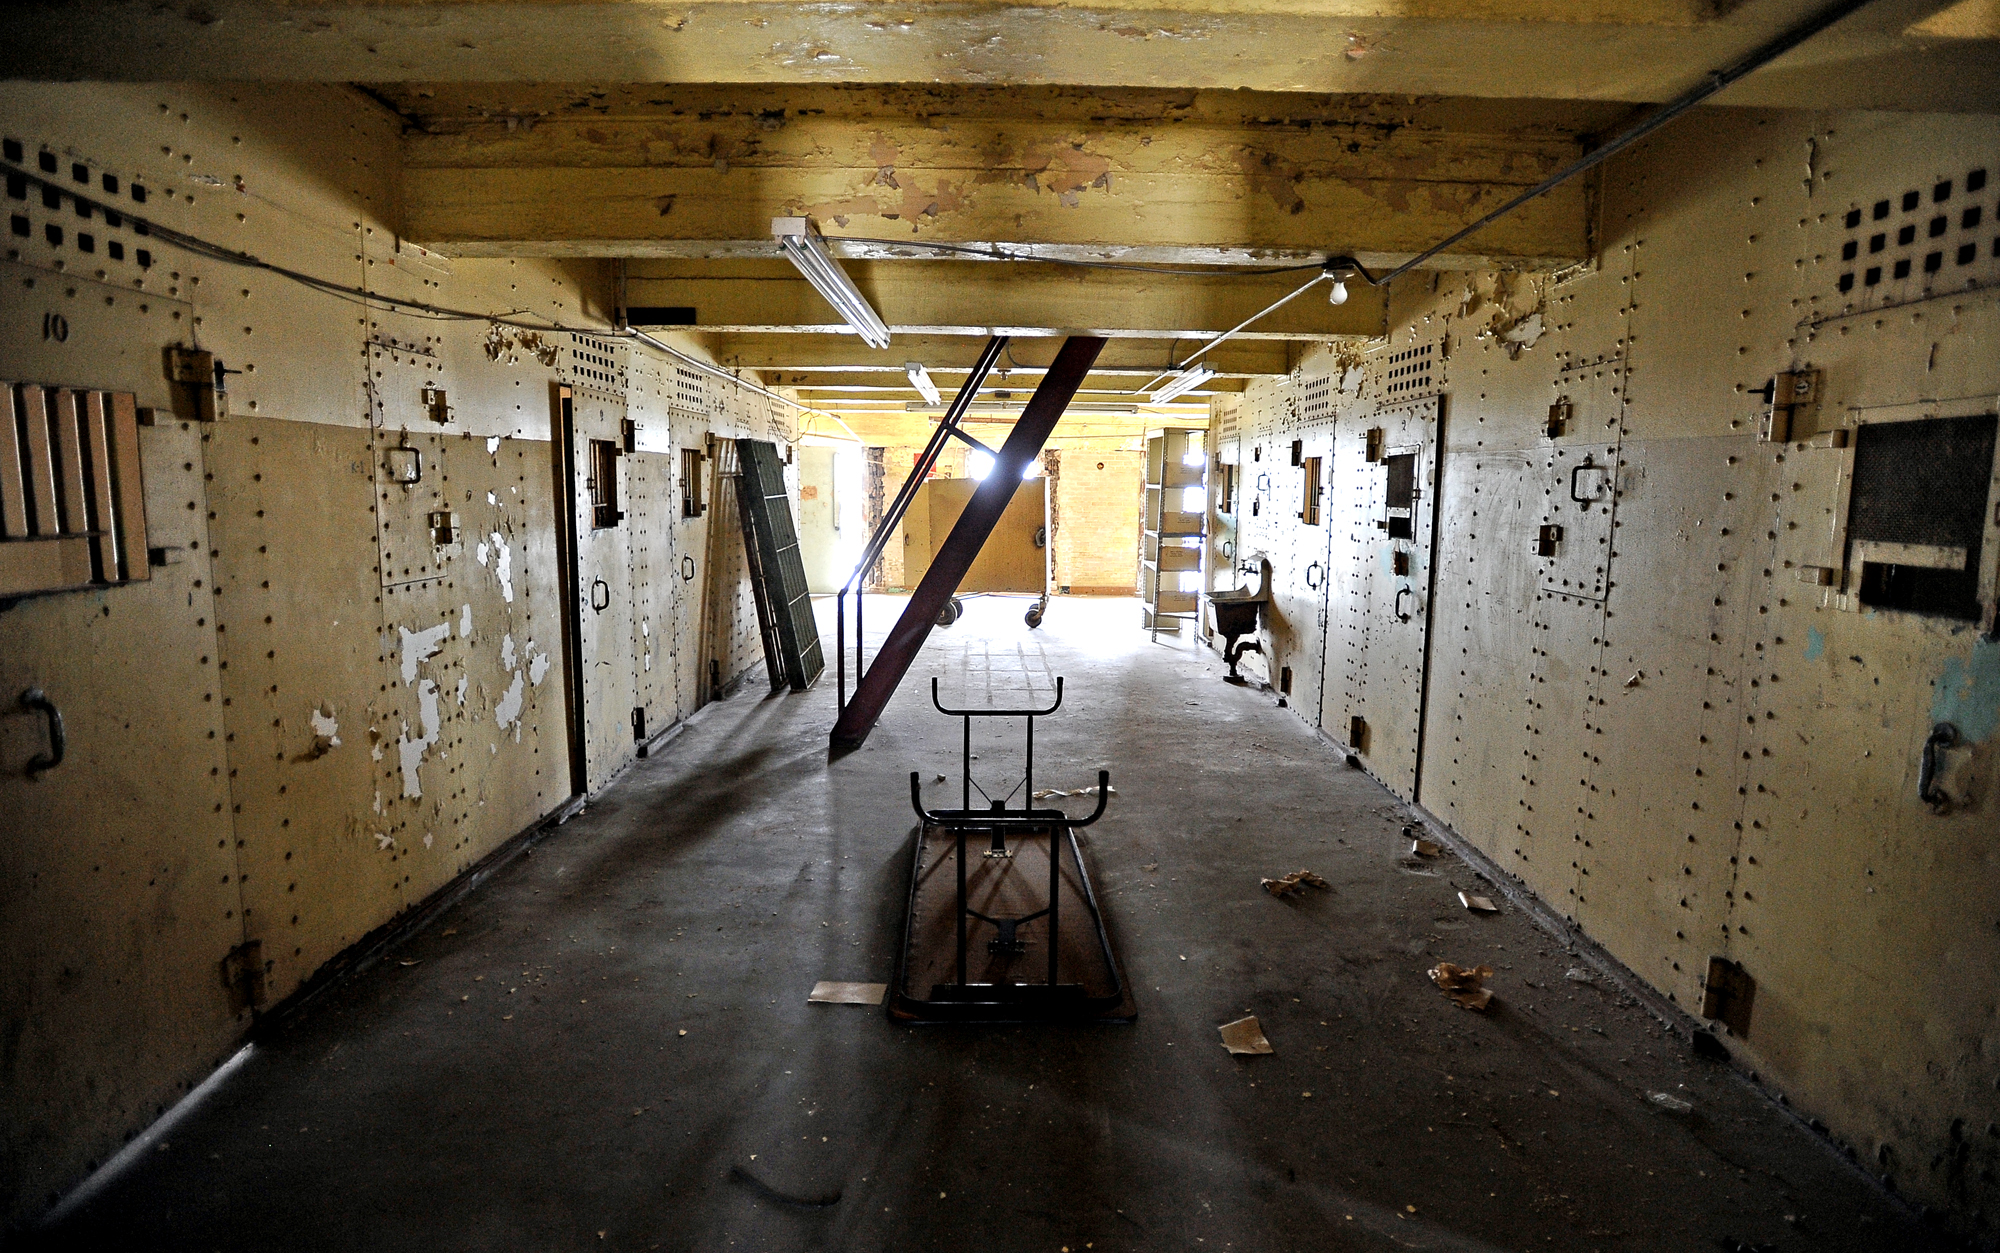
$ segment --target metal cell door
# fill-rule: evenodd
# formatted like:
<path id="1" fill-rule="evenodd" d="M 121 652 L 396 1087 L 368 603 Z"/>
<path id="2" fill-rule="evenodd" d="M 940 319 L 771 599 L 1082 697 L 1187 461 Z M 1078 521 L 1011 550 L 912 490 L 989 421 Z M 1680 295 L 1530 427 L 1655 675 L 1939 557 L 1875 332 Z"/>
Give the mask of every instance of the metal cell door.
<path id="1" fill-rule="evenodd" d="M 1377 414 L 1379 461 L 1370 468 L 1379 485 L 1368 494 L 1378 513 L 1361 532 L 1361 550 L 1355 565 L 1362 637 L 1354 674 L 1354 695 L 1347 725 L 1329 728 L 1335 735 L 1345 734 L 1371 772 L 1404 799 L 1414 798 L 1418 779 L 1432 586 L 1440 416 L 1439 400 L 1434 398 Z"/>

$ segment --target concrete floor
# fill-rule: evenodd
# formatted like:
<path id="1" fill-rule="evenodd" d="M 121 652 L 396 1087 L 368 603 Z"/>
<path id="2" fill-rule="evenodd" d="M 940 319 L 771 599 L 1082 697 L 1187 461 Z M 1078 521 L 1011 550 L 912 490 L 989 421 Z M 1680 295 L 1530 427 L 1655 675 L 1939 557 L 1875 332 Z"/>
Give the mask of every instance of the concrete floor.
<path id="1" fill-rule="evenodd" d="M 48 1237 L 51 1246 L 221 1250 L 1236 1249 L 1859 1250 L 1924 1246 L 1907 1216 L 1750 1085 L 1685 1046 L 1510 904 L 1497 917 L 1468 916 L 1454 894 L 1478 881 L 1463 862 L 1407 863 L 1398 804 L 1263 693 L 1224 686 L 1215 655 L 1181 641 L 1147 644 L 1134 602 L 1058 600 L 1032 635 L 1014 601 L 984 601 L 932 640 L 865 749 L 828 764 L 833 688 L 765 700 L 760 684 L 703 712 L 686 732 L 390 958 L 267 1038 L 218 1090 Z M 817 979 L 886 981 L 898 941 L 912 826 L 906 772 L 957 775 L 958 727 L 929 709 L 929 676 L 942 675 L 947 702 L 1016 701 L 1066 675 L 1067 704 L 1037 738 L 1038 785 L 1085 787 L 1107 765 L 1118 795 L 1088 838 L 1094 874 L 1140 1008 L 1136 1026 L 906 1029 L 873 1009 L 806 1004 Z M 1436 959 L 1496 965 L 1492 1011 L 1459 1010 L 1424 977 Z M 1275 1054 L 1228 1056 L 1215 1028 L 1247 1012 L 1260 1016 Z M 1260 876 L 1315 869 L 1332 889 L 1281 902 L 1259 890 Z M 1017 731 L 975 746 L 993 780 L 1017 768 Z M 1648 1091 L 1692 1101 L 1691 1116 L 1662 1112 Z"/>

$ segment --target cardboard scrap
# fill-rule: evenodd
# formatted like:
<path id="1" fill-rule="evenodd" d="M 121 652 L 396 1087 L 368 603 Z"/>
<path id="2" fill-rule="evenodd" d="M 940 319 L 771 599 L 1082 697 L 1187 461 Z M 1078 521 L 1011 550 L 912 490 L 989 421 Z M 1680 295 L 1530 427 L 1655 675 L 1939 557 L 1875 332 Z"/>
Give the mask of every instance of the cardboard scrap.
<path id="1" fill-rule="evenodd" d="M 1441 962 L 1427 972 L 1432 981 L 1463 1009 L 1484 1011 L 1492 1000 L 1491 990 L 1482 987 L 1483 980 L 1494 974 L 1492 966 L 1482 965 L 1471 968 L 1461 967 L 1449 962 Z"/>
<path id="2" fill-rule="evenodd" d="M 1487 897 L 1460 891 L 1458 897 L 1464 907 L 1469 911 L 1477 913 L 1499 913 L 1498 907 Z"/>
<path id="3" fill-rule="evenodd" d="M 1281 897 L 1302 892 L 1304 886 L 1309 885 L 1325 890 L 1330 890 L 1330 886 L 1323 878 L 1308 870 L 1303 869 L 1277 879 L 1265 878 L 1260 880 L 1261 886 L 1274 897 Z"/>
<path id="4" fill-rule="evenodd" d="M 1274 1049 L 1262 1031 L 1258 1019 L 1253 1015 L 1219 1026 L 1222 1046 L 1233 1055 L 1261 1055 L 1274 1053 Z"/>
<path id="5" fill-rule="evenodd" d="M 1442 850 L 1441 845 L 1434 841 L 1420 837 L 1413 838 L 1409 854 L 1415 857 L 1432 858 L 1439 856 Z"/>
<path id="6" fill-rule="evenodd" d="M 886 994 L 887 984 L 831 981 L 819 981 L 814 987 L 808 999 L 809 1003 L 842 1004 L 880 1006 Z"/>

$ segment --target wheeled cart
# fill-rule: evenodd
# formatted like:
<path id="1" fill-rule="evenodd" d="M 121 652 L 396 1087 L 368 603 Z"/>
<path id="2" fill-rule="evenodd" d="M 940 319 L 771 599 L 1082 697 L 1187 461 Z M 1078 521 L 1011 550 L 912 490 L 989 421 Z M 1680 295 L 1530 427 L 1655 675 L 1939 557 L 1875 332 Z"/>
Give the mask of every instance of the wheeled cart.
<path id="1" fill-rule="evenodd" d="M 1058 678 L 1055 703 L 1046 709 L 962 710 L 943 707 L 934 678 L 931 697 L 939 712 L 963 719 L 962 809 L 930 811 L 922 803 L 920 773 L 910 777 L 912 803 L 922 823 L 916 834 L 904 935 L 888 1003 L 890 1017 L 909 1022 L 1130 1022 L 1136 1014 L 1090 881 L 1086 851 L 1076 832 L 1101 818 L 1110 792 L 1108 771 L 1099 771 L 1095 807 L 1087 817 L 1073 819 L 1062 810 L 1033 808 L 1033 719 L 1054 713 L 1062 703 L 1063 681 Z M 1024 718 L 1026 725 L 1025 769 L 1019 784 L 996 801 L 974 782 L 970 772 L 972 719 L 990 717 Z M 970 804 L 974 789 L 988 802 L 984 809 Z M 1024 795 L 1020 809 L 1007 807 L 1016 790 Z"/>

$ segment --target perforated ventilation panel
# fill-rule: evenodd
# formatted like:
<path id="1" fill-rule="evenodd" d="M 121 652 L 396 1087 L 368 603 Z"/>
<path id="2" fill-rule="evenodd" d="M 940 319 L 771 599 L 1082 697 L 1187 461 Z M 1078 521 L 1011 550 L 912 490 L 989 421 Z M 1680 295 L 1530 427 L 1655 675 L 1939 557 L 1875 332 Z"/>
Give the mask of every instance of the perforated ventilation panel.
<path id="1" fill-rule="evenodd" d="M 1415 398 L 1431 390 L 1436 344 L 1432 341 L 1412 346 L 1389 355 L 1386 361 L 1387 370 L 1384 393 L 1390 399 Z"/>
<path id="2" fill-rule="evenodd" d="M 1334 379 L 1326 374 L 1306 378 L 1303 382 L 1300 401 L 1300 418 L 1309 423 L 1330 419 L 1333 411 L 1332 398 L 1334 390 Z"/>
<path id="3" fill-rule="evenodd" d="M 1930 294 L 1986 285 L 2000 278 L 2000 191 L 1982 167 L 1920 187 L 1903 187 L 1857 204 L 1845 211 L 1833 297 L 1844 305 L 1859 308 L 1898 304 Z"/>
<path id="4" fill-rule="evenodd" d="M 625 372 L 617 360 L 615 344 L 590 336 L 572 333 L 566 365 L 566 370 L 570 380 L 578 386 L 603 391 L 623 393 L 627 387 Z"/>
<path id="5" fill-rule="evenodd" d="M 151 267 L 155 259 L 144 222 L 131 220 L 127 213 L 142 214 L 150 196 L 148 184 L 58 154 L 40 145 L 8 135 L 0 145 L 0 168 L 5 170 L 9 244 L 35 259 L 67 260 L 70 264 L 112 268 L 128 266 L 135 277 Z"/>
<path id="6" fill-rule="evenodd" d="M 708 411 L 708 380 L 705 375 L 686 366 L 676 364 L 673 369 L 671 407 L 696 414 L 706 415 Z"/>

